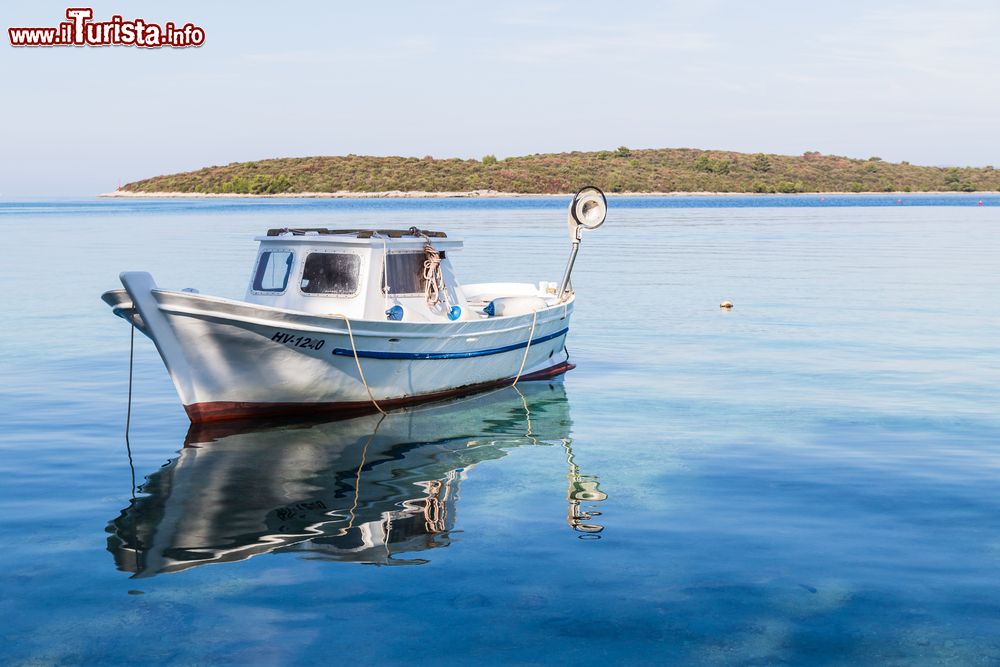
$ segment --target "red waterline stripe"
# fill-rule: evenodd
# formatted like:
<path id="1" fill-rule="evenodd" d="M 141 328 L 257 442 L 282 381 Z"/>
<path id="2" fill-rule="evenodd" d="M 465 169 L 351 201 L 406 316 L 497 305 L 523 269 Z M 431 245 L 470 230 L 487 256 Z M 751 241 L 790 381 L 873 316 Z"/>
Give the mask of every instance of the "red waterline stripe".
<path id="1" fill-rule="evenodd" d="M 324 414 L 347 416 L 357 416 L 377 411 L 370 401 L 309 403 L 295 402 L 277 403 L 216 401 L 191 404 L 184 407 L 192 423 L 197 424 L 229 420 L 265 417 Z M 475 384 L 437 392 L 393 399 L 378 400 L 379 405 L 386 409 L 392 409 L 459 396 L 466 395 L 512 383 L 513 377 L 499 380 Z M 563 362 L 552 367 L 521 376 L 520 381 L 544 380 L 553 378 L 573 369 L 577 365 L 567 362 Z"/>

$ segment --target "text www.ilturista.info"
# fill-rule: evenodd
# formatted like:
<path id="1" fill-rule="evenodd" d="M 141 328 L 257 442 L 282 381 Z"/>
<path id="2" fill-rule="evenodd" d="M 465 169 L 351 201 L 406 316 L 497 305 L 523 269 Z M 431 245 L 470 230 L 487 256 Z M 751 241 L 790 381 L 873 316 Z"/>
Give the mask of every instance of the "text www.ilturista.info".
<path id="1" fill-rule="evenodd" d="M 198 47 L 205 43 L 205 29 L 190 23 L 180 26 L 171 21 L 161 25 L 140 19 L 125 20 L 119 15 L 113 15 L 109 21 L 93 22 L 93 8 L 68 8 L 65 13 L 67 20 L 54 27 L 12 27 L 7 29 L 11 45 L 17 47 L 86 46 L 134 46 L 148 48 L 171 47 L 175 48 Z"/>

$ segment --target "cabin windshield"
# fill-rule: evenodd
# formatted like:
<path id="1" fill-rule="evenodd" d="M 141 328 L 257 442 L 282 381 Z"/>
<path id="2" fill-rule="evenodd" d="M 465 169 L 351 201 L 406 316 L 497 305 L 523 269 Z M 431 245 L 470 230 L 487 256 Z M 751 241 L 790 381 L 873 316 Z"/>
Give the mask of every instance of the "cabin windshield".
<path id="1" fill-rule="evenodd" d="M 425 291 L 426 281 L 423 276 L 425 256 L 423 252 L 411 252 L 407 253 L 391 253 L 386 258 L 386 263 L 383 269 L 383 285 L 388 284 L 388 294 L 393 295 L 404 295 L 421 294 Z"/>
<path id="2" fill-rule="evenodd" d="M 330 253 L 316 252 L 308 255 L 305 261 L 301 283 L 302 293 L 313 294 L 353 295 L 358 291 L 360 267 L 360 259 L 358 255 L 346 253 Z"/>
<path id="3" fill-rule="evenodd" d="M 253 291 L 281 293 L 286 290 L 293 259 L 293 252 L 281 250 L 279 251 L 264 251 L 260 256 L 257 268 L 255 272 L 252 287 Z"/>

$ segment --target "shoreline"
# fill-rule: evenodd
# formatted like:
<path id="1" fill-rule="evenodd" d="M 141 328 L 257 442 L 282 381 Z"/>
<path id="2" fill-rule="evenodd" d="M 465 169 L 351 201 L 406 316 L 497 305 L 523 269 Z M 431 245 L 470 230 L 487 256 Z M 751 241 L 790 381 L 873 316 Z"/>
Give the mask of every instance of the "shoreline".
<path id="1" fill-rule="evenodd" d="M 479 190 L 460 192 L 396 191 L 368 192 L 340 191 L 336 192 L 310 192 L 267 194 L 232 193 L 162 192 L 127 191 L 120 190 L 95 196 L 103 198 L 184 198 L 207 199 L 280 199 L 294 198 L 339 199 L 430 199 L 453 198 L 514 198 L 571 197 L 575 193 L 513 193 L 488 190 Z M 709 192 L 645 192 L 605 193 L 609 198 L 622 197 L 777 197 L 800 196 L 858 196 L 875 195 L 890 196 L 913 195 L 969 195 L 998 194 L 997 190 L 961 192 L 949 191 L 829 192 L 777 193 Z"/>

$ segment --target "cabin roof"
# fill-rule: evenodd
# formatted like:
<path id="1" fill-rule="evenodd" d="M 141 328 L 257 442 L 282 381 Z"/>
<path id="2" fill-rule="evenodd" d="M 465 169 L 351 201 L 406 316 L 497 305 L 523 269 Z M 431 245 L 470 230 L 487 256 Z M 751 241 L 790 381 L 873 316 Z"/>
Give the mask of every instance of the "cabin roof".
<path id="1" fill-rule="evenodd" d="M 414 227 L 405 230 L 399 229 L 340 229 L 318 228 L 272 228 L 267 231 L 268 238 L 289 234 L 293 236 L 318 235 L 338 235 L 362 239 L 372 239 L 376 234 L 382 236 L 390 238 L 399 238 L 410 237 L 419 238 L 424 235 L 430 238 L 444 238 L 448 236 L 443 232 L 437 231 L 421 230 Z"/>

